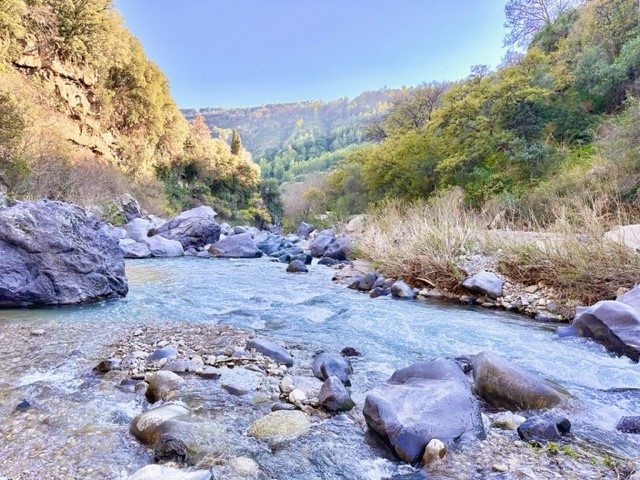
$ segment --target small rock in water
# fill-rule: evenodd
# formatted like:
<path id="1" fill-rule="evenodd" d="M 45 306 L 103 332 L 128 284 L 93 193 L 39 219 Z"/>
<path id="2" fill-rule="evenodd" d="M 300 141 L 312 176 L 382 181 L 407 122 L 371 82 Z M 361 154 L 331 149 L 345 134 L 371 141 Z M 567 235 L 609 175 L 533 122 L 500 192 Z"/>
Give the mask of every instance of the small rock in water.
<path id="1" fill-rule="evenodd" d="M 529 418 L 518 427 L 517 431 L 521 439 L 527 441 L 549 441 L 558 440 L 569 433 L 571 428 L 571 422 L 565 417 L 561 415 L 548 414 Z"/>
<path id="2" fill-rule="evenodd" d="M 113 359 L 104 360 L 97 365 L 93 370 L 99 373 L 106 373 L 112 370 L 118 369 L 120 366 L 120 360 L 111 358 Z"/>
<path id="3" fill-rule="evenodd" d="M 169 360 L 177 358 L 178 353 L 176 349 L 172 347 L 167 346 L 167 347 L 160 348 L 156 350 L 150 355 L 146 358 L 148 362 L 158 362 L 161 360 L 165 359 Z"/>
<path id="4" fill-rule="evenodd" d="M 352 409 L 355 405 L 342 381 L 337 376 L 330 376 L 324 383 L 321 389 L 318 399 L 321 404 L 330 411 L 335 412 L 347 411 Z"/>
<path id="5" fill-rule="evenodd" d="M 259 419 L 252 424 L 249 430 L 249 435 L 256 438 L 263 438 L 271 440 L 280 441 L 293 440 L 308 433 L 310 423 L 306 414 L 298 410 L 294 411 L 275 411 Z"/>
<path id="6" fill-rule="evenodd" d="M 35 329 L 31 331 L 31 335 L 34 336 L 42 336 L 46 333 L 44 329 Z"/>
<path id="7" fill-rule="evenodd" d="M 361 354 L 359 351 L 352 347 L 346 347 L 341 350 L 340 354 L 346 357 L 354 357 L 361 356 Z"/>
<path id="8" fill-rule="evenodd" d="M 422 461 L 424 465 L 430 465 L 439 460 L 443 458 L 446 454 L 447 450 L 446 446 L 443 442 L 438 439 L 432 439 L 427 445 L 423 454 Z"/>
<path id="9" fill-rule="evenodd" d="M 260 468 L 258 464 L 252 459 L 247 457 L 237 457 L 230 460 L 227 465 L 232 469 L 236 477 L 253 477 L 257 476 L 260 472 Z"/>
<path id="10" fill-rule="evenodd" d="M 293 365 L 294 361 L 290 354 L 282 347 L 274 343 L 264 339 L 258 338 L 253 338 L 247 342 L 246 347 L 248 349 L 253 349 L 269 358 L 285 365 L 289 367 Z"/>
<path id="11" fill-rule="evenodd" d="M 640 416 L 626 416 L 621 418 L 616 427 L 617 430 L 624 433 L 635 434 L 640 434 Z"/>
<path id="12" fill-rule="evenodd" d="M 19 412 L 28 410 L 28 409 L 32 407 L 32 405 L 25 399 L 24 399 L 16 406 L 15 411 Z"/>
<path id="13" fill-rule="evenodd" d="M 497 463 L 492 465 L 492 471 L 501 473 L 509 471 L 508 470 L 508 466 L 504 464 Z"/>
<path id="14" fill-rule="evenodd" d="M 375 288 L 371 290 L 369 294 L 370 298 L 378 298 L 383 296 L 387 296 L 391 294 L 391 290 L 389 289 L 384 288 L 380 287 L 375 287 Z"/>
<path id="15" fill-rule="evenodd" d="M 304 262 L 303 262 L 299 260 L 293 260 L 288 266 L 286 270 L 287 272 L 292 273 L 308 273 L 308 269 Z"/>
<path id="16" fill-rule="evenodd" d="M 159 400 L 164 399 L 168 399 L 173 396 L 174 392 L 177 391 L 184 382 L 184 380 L 175 373 L 167 371 L 158 371 L 151 375 L 148 380 L 149 387 L 146 392 L 146 398 L 150 403 L 154 403 Z"/>
<path id="17" fill-rule="evenodd" d="M 277 402 L 272 405 L 271 410 L 272 412 L 279 411 L 292 411 L 297 409 L 297 407 L 296 406 L 286 402 Z"/>

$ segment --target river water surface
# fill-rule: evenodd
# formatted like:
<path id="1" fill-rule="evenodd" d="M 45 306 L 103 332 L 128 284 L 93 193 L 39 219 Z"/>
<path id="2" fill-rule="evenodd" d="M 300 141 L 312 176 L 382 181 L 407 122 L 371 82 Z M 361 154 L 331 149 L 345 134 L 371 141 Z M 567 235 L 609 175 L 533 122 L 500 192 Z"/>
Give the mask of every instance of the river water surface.
<path id="1" fill-rule="evenodd" d="M 354 363 L 352 395 L 360 412 L 367 391 L 385 380 L 395 370 L 417 361 L 442 356 L 455 357 L 491 350 L 560 385 L 574 396 L 568 413 L 578 436 L 605 444 L 622 455 L 638 457 L 640 442 L 632 436 L 615 433 L 614 427 L 620 416 L 640 414 L 640 372 L 638 365 L 607 353 L 603 347 L 585 339 L 557 337 L 552 328 L 512 314 L 435 303 L 412 302 L 370 297 L 331 283 L 332 269 L 313 265 L 307 275 L 286 274 L 283 265 L 265 260 L 178 259 L 130 261 L 127 266 L 130 289 L 127 299 L 84 307 L 0 311 L 0 478 L 55 478 L 54 471 L 62 478 L 122 478 L 152 461 L 152 453 L 128 435 L 128 420 L 140 410 L 139 402 L 129 394 L 91 380 L 91 371 L 112 341 L 131 325 L 215 322 L 251 330 L 286 344 L 297 359 L 308 360 L 316 350 L 338 351 L 349 345 L 363 353 Z M 238 452 L 255 458 L 270 478 L 422 478 L 411 468 L 395 461 L 379 443 L 363 430 L 360 413 L 327 421 L 292 449 L 275 452 L 262 447 L 244 434 L 251 418 L 237 418 L 228 411 L 220 417 Z M 26 412 L 13 411 L 23 398 L 34 406 Z M 43 336 L 29 335 L 34 328 L 46 330 Z"/>

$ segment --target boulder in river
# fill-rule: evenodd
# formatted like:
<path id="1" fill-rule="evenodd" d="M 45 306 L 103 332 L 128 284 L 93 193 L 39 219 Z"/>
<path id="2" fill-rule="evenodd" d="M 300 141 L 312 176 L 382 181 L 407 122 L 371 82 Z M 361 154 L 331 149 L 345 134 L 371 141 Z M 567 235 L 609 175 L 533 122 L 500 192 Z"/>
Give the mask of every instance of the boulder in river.
<path id="1" fill-rule="evenodd" d="M 260 338 L 254 338 L 247 341 L 246 348 L 249 349 L 253 349 L 267 357 L 272 359 L 289 367 L 293 365 L 294 362 L 291 356 L 283 347 L 268 340 Z"/>
<path id="2" fill-rule="evenodd" d="M 333 376 L 337 377 L 342 382 L 347 385 L 350 383 L 349 378 L 353 372 L 350 362 L 341 355 L 326 353 L 323 352 L 317 355 L 312 364 L 312 369 L 314 376 L 324 381 Z"/>
<path id="3" fill-rule="evenodd" d="M 151 252 L 149 248 L 145 243 L 137 242 L 131 238 L 119 239 L 119 247 L 124 257 L 124 258 L 137 259 L 143 258 L 147 258 L 151 256 Z"/>
<path id="4" fill-rule="evenodd" d="M 339 261 L 344 261 L 349 259 L 351 252 L 351 238 L 347 236 L 335 238 L 335 241 L 329 244 L 326 249 L 323 256 L 325 257 L 332 258 Z"/>
<path id="5" fill-rule="evenodd" d="M 282 249 L 283 248 L 284 238 L 278 235 L 273 234 L 267 231 L 261 231 L 253 237 L 255 242 L 256 247 L 266 255 L 270 255 Z"/>
<path id="6" fill-rule="evenodd" d="M 210 246 L 208 250 L 210 254 L 217 257 L 230 258 L 257 258 L 262 256 L 262 251 L 258 249 L 252 238 L 250 233 L 244 233 L 227 237 Z"/>
<path id="7" fill-rule="evenodd" d="M 294 260 L 287 266 L 286 271 L 290 273 L 308 273 L 308 269 L 306 265 L 302 261 L 298 260 Z"/>
<path id="8" fill-rule="evenodd" d="M 179 257 L 184 255 L 183 247 L 179 241 L 171 240 L 158 235 L 147 238 L 145 242 L 153 257 Z"/>
<path id="9" fill-rule="evenodd" d="M 298 228 L 297 234 L 300 238 L 304 239 L 308 239 L 309 235 L 315 230 L 315 226 L 312 224 L 308 224 L 304 222 L 302 222 Z"/>
<path id="10" fill-rule="evenodd" d="M 548 413 L 541 415 L 532 417 L 524 421 L 517 427 L 517 431 L 521 439 L 527 441 L 552 441 L 559 440 L 570 432 L 571 427 L 571 423 L 565 416 L 552 413 Z"/>
<path id="11" fill-rule="evenodd" d="M 329 247 L 332 243 L 336 241 L 333 230 L 328 229 L 322 231 L 318 233 L 310 244 L 309 248 L 311 256 L 318 257 L 323 257 Z"/>
<path id="12" fill-rule="evenodd" d="M 201 248 L 208 244 L 216 243 L 220 237 L 221 228 L 215 221 L 216 212 L 211 207 L 205 206 L 201 206 L 196 208 L 186 211 L 155 229 L 152 233 L 159 235 L 167 239 L 177 241 L 181 243 L 183 249 L 196 248 Z"/>
<path id="13" fill-rule="evenodd" d="M 321 404 L 330 411 L 335 412 L 339 412 L 351 410 L 355 405 L 347 389 L 339 378 L 335 376 L 330 376 L 324 383 L 320 391 L 318 399 Z"/>
<path id="14" fill-rule="evenodd" d="M 482 352 L 473 359 L 473 373 L 476 392 L 490 405 L 515 411 L 520 410 L 533 410 L 551 408 L 557 405 L 562 399 L 561 395 L 546 382 L 527 371 L 509 362 L 501 356 L 491 352 Z"/>
<path id="15" fill-rule="evenodd" d="M 616 425 L 616 429 L 624 433 L 635 434 L 640 434 L 640 416 L 623 416 Z"/>
<path id="16" fill-rule="evenodd" d="M 463 287 L 471 292 L 483 294 L 495 299 L 502 296 L 502 291 L 504 283 L 494 272 L 483 271 L 465 279 L 462 284 Z"/>
<path id="17" fill-rule="evenodd" d="M 130 425 L 130 431 L 132 435 L 145 445 L 155 445 L 162 433 L 161 426 L 167 421 L 184 416 L 189 415 L 189 410 L 182 403 L 167 403 L 158 407 L 146 411 L 136 416 L 132 421 Z"/>
<path id="18" fill-rule="evenodd" d="M 619 355 L 626 355 L 637 363 L 640 359 L 640 312 L 634 308 L 637 293 L 633 292 L 639 287 L 635 287 L 632 291 L 628 292 L 626 299 L 630 304 L 619 301 L 601 301 L 585 309 L 579 309 L 570 327 L 559 327 L 557 331 L 560 336 L 576 335 L 591 338 L 605 346 L 609 350 Z"/>
<path id="19" fill-rule="evenodd" d="M 427 444 L 434 438 L 449 444 L 467 435 L 484 438 L 484 429 L 480 411 L 469 386 L 467 378 L 454 361 L 442 358 L 431 361 L 419 362 L 397 371 L 382 385 L 376 388 L 367 395 L 363 412 L 368 425 L 379 434 L 387 439 L 398 456 L 409 463 L 413 463 L 421 457 Z"/>
<path id="20" fill-rule="evenodd" d="M 144 242 L 147 240 L 149 231 L 154 227 L 153 223 L 150 220 L 142 218 L 136 218 L 125 224 L 124 228 L 127 233 L 128 238 L 135 240 L 137 242 Z"/>
<path id="21" fill-rule="evenodd" d="M 61 305 L 78 304 L 123 297 L 129 292 L 125 275 L 124 260 L 117 241 L 110 233 L 108 226 L 78 206 L 55 201 L 41 200 L 36 202 L 19 203 L 12 207 L 0 209 L 0 307 L 25 307 L 45 305 Z"/>
<path id="22" fill-rule="evenodd" d="M 148 382 L 149 385 L 146 392 L 146 398 L 151 404 L 162 399 L 166 399 L 174 394 L 185 381 L 175 373 L 170 371 L 162 370 L 154 373 L 149 377 Z"/>
<path id="23" fill-rule="evenodd" d="M 390 291 L 393 297 L 403 299 L 412 299 L 416 296 L 412 288 L 402 280 L 398 280 L 391 285 Z"/>

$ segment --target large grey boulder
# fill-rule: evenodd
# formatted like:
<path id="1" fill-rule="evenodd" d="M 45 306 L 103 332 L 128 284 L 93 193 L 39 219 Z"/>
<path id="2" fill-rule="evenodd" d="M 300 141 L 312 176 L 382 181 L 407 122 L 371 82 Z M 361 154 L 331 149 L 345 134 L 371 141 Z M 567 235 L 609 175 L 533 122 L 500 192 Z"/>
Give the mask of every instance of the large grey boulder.
<path id="1" fill-rule="evenodd" d="M 119 247 L 125 259 L 126 258 L 132 258 L 134 259 L 147 258 L 151 256 L 151 252 L 149 248 L 145 243 L 137 242 L 130 238 L 127 238 L 119 240 Z"/>
<path id="2" fill-rule="evenodd" d="M 208 251 L 212 256 L 227 258 L 254 258 L 261 257 L 263 253 L 257 247 L 249 233 L 244 233 L 227 237 L 217 242 L 209 247 Z"/>
<path id="3" fill-rule="evenodd" d="M 309 247 L 310 252 L 312 256 L 317 257 L 323 257 L 330 245 L 336 241 L 333 230 L 328 229 L 322 231 L 317 234 L 311 243 Z"/>
<path id="4" fill-rule="evenodd" d="M 304 222 L 302 222 L 298 228 L 297 234 L 300 238 L 304 239 L 308 239 L 309 235 L 315 230 L 315 226 L 312 224 L 308 224 Z"/>
<path id="5" fill-rule="evenodd" d="M 502 357 L 491 352 L 482 352 L 473 359 L 473 373 L 476 392 L 490 405 L 515 411 L 520 410 L 532 410 L 552 408 L 562 401 L 562 396 L 546 382 L 527 371 L 517 366 L 512 364 Z"/>
<path id="6" fill-rule="evenodd" d="M 137 242 L 145 242 L 148 238 L 148 234 L 150 230 L 154 227 L 153 223 L 149 220 L 142 218 L 136 218 L 124 225 L 124 229 L 125 229 L 129 238 L 134 240 Z"/>
<path id="7" fill-rule="evenodd" d="M 253 236 L 255 243 L 256 247 L 266 255 L 270 255 L 281 250 L 285 241 L 283 237 L 279 236 L 267 231 L 262 231 L 257 234 Z"/>
<path id="8" fill-rule="evenodd" d="M 216 212 L 211 207 L 205 206 L 201 206 L 184 212 L 156 228 L 153 233 L 161 236 L 167 239 L 177 241 L 181 243 L 183 249 L 196 248 L 201 248 L 208 244 L 216 243 L 220 237 L 221 228 L 215 221 Z"/>
<path id="9" fill-rule="evenodd" d="M 333 242 L 329 244 L 325 251 L 324 256 L 330 258 L 340 261 L 344 261 L 349 259 L 351 254 L 351 247 L 352 245 L 351 238 L 347 236 L 343 236 L 338 238 Z"/>
<path id="10" fill-rule="evenodd" d="M 590 307 L 577 310 L 577 315 L 569 327 L 559 327 L 557 331 L 560 336 L 569 336 L 574 335 L 591 338 L 604 345 L 607 349 L 620 355 L 625 355 L 637 362 L 640 360 L 640 312 L 633 307 L 637 299 L 636 287 L 631 291 L 621 297 L 626 303 L 622 301 L 601 301 Z"/>
<path id="11" fill-rule="evenodd" d="M 393 283 L 390 288 L 390 291 L 393 297 L 402 299 L 406 299 L 410 300 L 414 298 L 415 294 L 412 288 L 402 280 L 398 280 Z"/>
<path id="12" fill-rule="evenodd" d="M 454 361 L 442 358 L 431 361 L 419 362 L 401 370 L 396 371 L 386 383 L 375 389 L 367 395 L 363 412 L 368 425 L 376 432 L 387 439 L 398 456 L 409 463 L 417 461 L 421 456 L 427 444 L 434 438 L 450 444 L 463 436 L 471 435 L 484 438 L 484 430 L 479 408 L 473 396 L 466 377 Z"/>
<path id="13" fill-rule="evenodd" d="M 495 273 L 491 272 L 483 271 L 465 279 L 462 284 L 464 288 L 472 292 L 487 295 L 494 299 L 502 296 L 502 291 L 504 283 Z"/>
<path id="14" fill-rule="evenodd" d="M 631 307 L 636 310 L 636 312 L 640 313 L 640 285 L 636 285 L 631 289 L 627 292 L 617 298 L 616 301 L 623 303 Z"/>
<path id="15" fill-rule="evenodd" d="M 123 256 L 117 242 L 109 232 L 109 227 L 80 207 L 55 201 L 42 200 L 35 202 L 27 202 L 0 209 L 0 307 L 22 307 L 44 305 L 59 305 L 78 304 L 124 297 L 128 292 Z"/>
<path id="16" fill-rule="evenodd" d="M 146 239 L 145 243 L 149 249 L 153 257 L 179 257 L 184 255 L 184 251 L 180 242 L 174 240 L 170 240 L 161 236 L 157 235 L 156 236 L 150 237 Z"/>

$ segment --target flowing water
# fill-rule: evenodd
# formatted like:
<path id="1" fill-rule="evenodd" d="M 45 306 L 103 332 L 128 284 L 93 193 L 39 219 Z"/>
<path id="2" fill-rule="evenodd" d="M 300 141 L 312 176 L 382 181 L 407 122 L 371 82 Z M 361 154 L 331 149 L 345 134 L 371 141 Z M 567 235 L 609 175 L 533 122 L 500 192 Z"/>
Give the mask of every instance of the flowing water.
<path id="1" fill-rule="evenodd" d="M 130 418 L 141 411 L 140 399 L 96 379 L 90 371 L 124 330 L 133 325 L 215 322 L 251 330 L 285 343 L 295 355 L 297 368 L 303 368 L 317 350 L 338 351 L 349 345 L 363 353 L 354 363 L 352 395 L 357 404 L 355 412 L 314 424 L 310 434 L 291 448 L 271 449 L 245 436 L 255 405 L 234 406 L 223 401 L 208 405 L 206 398 L 200 403 L 218 413 L 212 416 L 222 438 L 226 439 L 225 453 L 254 457 L 269 478 L 351 478 L 355 479 L 422 478 L 419 472 L 396 461 L 378 440 L 366 432 L 360 413 L 367 391 L 385 380 L 394 370 L 420 360 L 473 354 L 486 350 L 494 351 L 562 386 L 574 396 L 567 410 L 578 436 L 606 444 L 619 453 L 637 458 L 640 442 L 632 436 L 615 432 L 615 424 L 622 415 L 640 415 L 640 370 L 637 364 L 610 354 L 590 340 L 556 337 L 552 328 L 512 314 L 434 303 L 400 301 L 389 298 L 374 299 L 331 282 L 332 269 L 313 265 L 308 275 L 285 274 L 283 266 L 266 260 L 207 260 L 184 258 L 179 259 L 130 261 L 126 266 L 131 291 L 126 299 L 92 306 L 30 310 L 0 310 L 0 478 L 122 478 L 153 460 L 151 451 L 134 440 L 127 431 Z M 23 398 L 34 406 L 24 412 L 13 411 Z M 29 334 L 34 329 L 45 329 L 43 337 Z"/>

